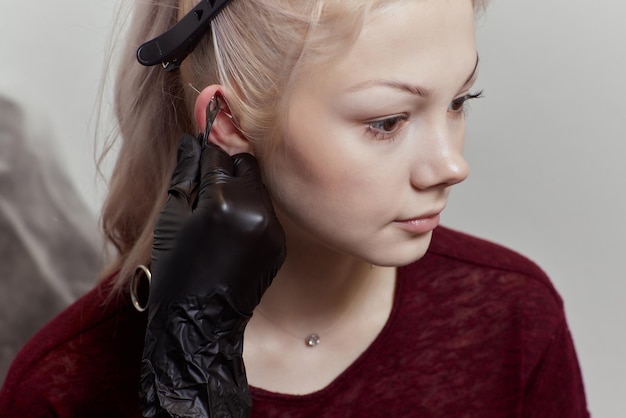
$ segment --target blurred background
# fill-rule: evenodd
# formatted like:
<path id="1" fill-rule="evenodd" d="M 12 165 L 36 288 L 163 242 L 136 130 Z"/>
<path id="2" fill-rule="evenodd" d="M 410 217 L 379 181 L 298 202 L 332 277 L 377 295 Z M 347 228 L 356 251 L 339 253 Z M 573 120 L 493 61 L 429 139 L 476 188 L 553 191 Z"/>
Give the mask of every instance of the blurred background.
<path id="1" fill-rule="evenodd" d="M 626 220 L 626 126 L 621 103 L 626 92 L 626 47 L 626 3 L 616 0 L 528 0 L 521 2 L 492 0 L 488 10 L 477 22 L 481 69 L 477 88 L 484 89 L 486 98 L 471 103 L 466 153 L 472 171 L 469 179 L 455 190 L 443 220 L 444 224 L 503 244 L 534 259 L 550 276 L 563 298 L 583 371 L 590 409 L 594 417 L 623 418 L 626 414 Z M 95 169 L 94 156 L 101 145 L 94 142 L 96 128 L 103 137 L 111 127 L 109 95 L 105 89 L 103 109 L 97 109 L 98 97 L 110 43 L 119 33 L 111 30 L 120 0 L 70 0 L 17 2 L 0 0 L 0 94 L 11 109 L 20 109 L 27 121 L 18 130 L 9 116 L 11 132 L 46 143 L 47 148 L 35 144 L 67 177 L 65 189 L 43 184 L 66 192 L 72 208 L 62 225 L 73 225 L 96 252 L 70 257 L 89 261 L 61 271 L 73 271 L 77 281 L 71 288 L 56 286 L 53 278 L 41 279 L 51 291 L 7 304 L 10 277 L 0 276 L 0 345 L 6 359 L 22 337 L 8 335 L 20 313 L 39 308 L 51 314 L 96 280 L 87 268 L 98 263 L 97 216 L 106 188 Z M 2 246 L 0 264 L 7 265 L 14 245 Z M 0 204 L 9 198 L 12 188 L 1 182 Z M 0 159 L 0 174 L 13 165 Z M 36 219 L 51 219 L 50 213 L 39 212 Z M 44 169 L 44 163 L 32 163 L 34 172 Z M 113 161 L 110 157 L 103 170 L 106 177 Z M 39 271 L 60 269 L 45 264 Z M 16 233 L 13 223 L 7 222 L 7 228 Z M 58 237 L 54 229 L 44 233 Z M 0 158 L 9 154 L 2 147 Z M 59 302 L 46 305 L 51 297 Z M 33 322 L 44 322 L 43 315 Z"/>

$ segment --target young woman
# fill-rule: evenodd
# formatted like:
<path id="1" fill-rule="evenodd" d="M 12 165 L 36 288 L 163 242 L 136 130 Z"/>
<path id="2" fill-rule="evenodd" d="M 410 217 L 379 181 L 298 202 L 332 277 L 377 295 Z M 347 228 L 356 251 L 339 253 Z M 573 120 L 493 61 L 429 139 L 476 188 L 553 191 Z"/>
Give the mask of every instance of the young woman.
<path id="1" fill-rule="evenodd" d="M 469 169 L 462 156 L 466 102 L 480 94 L 474 90 L 479 61 L 474 34 L 474 13 L 483 5 L 469 0 L 250 0 L 138 2 L 117 86 L 117 112 L 123 141 L 102 218 L 105 233 L 119 251 L 102 284 L 42 330 L 17 358 L 0 395 L 0 410 L 12 416 L 157 416 L 354 417 L 399 416 L 438 417 L 588 417 L 580 372 L 560 298 L 543 272 L 527 259 L 502 247 L 438 226 L 451 186 L 464 180 Z M 147 314 L 134 311 L 128 289 L 132 278 L 151 276 Z M 187 132 L 203 132 L 197 139 Z"/>

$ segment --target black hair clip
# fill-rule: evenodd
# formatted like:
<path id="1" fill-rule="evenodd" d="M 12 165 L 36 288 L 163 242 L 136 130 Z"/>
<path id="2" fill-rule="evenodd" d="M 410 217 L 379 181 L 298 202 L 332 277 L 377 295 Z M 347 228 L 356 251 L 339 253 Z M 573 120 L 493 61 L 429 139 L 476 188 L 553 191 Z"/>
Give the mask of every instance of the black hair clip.
<path id="1" fill-rule="evenodd" d="M 180 64 L 197 45 L 202 37 L 210 26 L 210 22 L 230 0 L 202 0 L 199 4 L 171 28 L 166 32 L 140 46 L 137 51 L 137 59 L 142 65 L 149 66 L 161 64 L 166 71 L 172 71 L 179 68 Z"/>

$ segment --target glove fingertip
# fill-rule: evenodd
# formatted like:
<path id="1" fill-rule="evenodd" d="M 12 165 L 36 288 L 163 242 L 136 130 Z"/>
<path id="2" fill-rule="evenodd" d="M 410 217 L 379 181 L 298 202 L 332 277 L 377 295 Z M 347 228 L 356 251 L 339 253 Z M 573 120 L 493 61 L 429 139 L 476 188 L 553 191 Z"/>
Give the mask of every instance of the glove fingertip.
<path id="1" fill-rule="evenodd" d="M 210 143 L 202 150 L 201 165 L 201 180 L 202 184 L 212 184 L 221 182 L 223 178 L 232 176 L 233 172 L 233 161 L 229 155 L 221 148 L 214 144 Z"/>
<path id="2" fill-rule="evenodd" d="M 189 134 L 184 133 L 181 137 L 178 147 L 177 154 L 177 163 L 171 178 L 170 187 L 173 187 L 182 183 L 193 183 L 196 181 L 201 153 L 201 147 L 196 138 Z"/>
<path id="3" fill-rule="evenodd" d="M 178 145 L 177 160 L 178 165 L 183 161 L 188 159 L 192 159 L 197 162 L 200 158 L 202 149 L 200 144 L 197 138 L 187 133 L 181 134 L 181 137 Z"/>
<path id="4" fill-rule="evenodd" d="M 259 165 L 257 159 L 252 155 L 248 153 L 241 153 L 233 156 L 234 172 L 235 176 L 248 179 L 255 179 L 262 183 L 261 177 L 261 173 Z"/>

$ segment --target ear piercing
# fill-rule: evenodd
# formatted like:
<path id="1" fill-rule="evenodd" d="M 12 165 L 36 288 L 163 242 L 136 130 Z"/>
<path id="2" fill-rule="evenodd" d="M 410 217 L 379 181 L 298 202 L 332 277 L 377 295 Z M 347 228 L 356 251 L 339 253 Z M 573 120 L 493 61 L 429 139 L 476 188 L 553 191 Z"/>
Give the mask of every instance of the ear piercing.
<path id="1" fill-rule="evenodd" d="M 220 102 L 218 96 L 214 95 L 210 100 L 206 108 L 206 126 L 203 134 L 200 135 L 200 140 L 202 148 L 205 148 L 208 144 L 208 140 L 210 131 L 215 120 L 220 110 Z"/>

